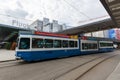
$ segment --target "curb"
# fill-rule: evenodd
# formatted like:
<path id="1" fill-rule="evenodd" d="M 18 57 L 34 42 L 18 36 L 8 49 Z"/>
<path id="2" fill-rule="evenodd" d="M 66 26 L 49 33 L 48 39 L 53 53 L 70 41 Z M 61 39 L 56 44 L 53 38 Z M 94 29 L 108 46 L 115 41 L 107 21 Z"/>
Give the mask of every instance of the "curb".
<path id="1" fill-rule="evenodd" d="M 10 59 L 12 60 L 8 60 L 0 61 L 0 64 L 2 62 L 6 62 L 15 61 L 18 59 Z"/>

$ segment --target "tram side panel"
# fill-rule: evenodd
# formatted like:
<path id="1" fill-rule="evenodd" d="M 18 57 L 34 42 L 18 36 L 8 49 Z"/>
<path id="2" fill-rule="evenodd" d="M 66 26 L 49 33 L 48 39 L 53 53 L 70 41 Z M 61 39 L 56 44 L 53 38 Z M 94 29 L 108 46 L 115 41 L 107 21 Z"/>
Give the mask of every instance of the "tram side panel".
<path id="1" fill-rule="evenodd" d="M 98 44 L 96 40 L 80 40 L 80 50 L 81 54 L 88 54 L 97 53 L 98 51 Z"/>
<path id="2" fill-rule="evenodd" d="M 109 52 L 114 51 L 113 42 L 114 41 L 105 41 L 101 40 L 103 41 L 99 41 L 98 45 L 99 43 L 99 52 Z"/>

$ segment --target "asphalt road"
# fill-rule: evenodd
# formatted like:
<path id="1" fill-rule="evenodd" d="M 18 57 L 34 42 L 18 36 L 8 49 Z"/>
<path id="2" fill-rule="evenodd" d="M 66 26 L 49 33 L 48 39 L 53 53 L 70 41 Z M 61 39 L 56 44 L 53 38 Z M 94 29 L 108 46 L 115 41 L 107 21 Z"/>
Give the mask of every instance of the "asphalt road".
<path id="1" fill-rule="evenodd" d="M 100 57 L 101 56 L 105 56 L 109 55 L 116 54 L 120 53 L 120 51 L 116 51 L 108 53 L 96 54 L 89 55 L 79 56 L 67 58 L 57 59 L 52 60 L 42 61 L 31 63 L 26 62 L 22 61 L 15 61 L 0 63 L 0 80 L 50 80 L 54 79 L 54 77 L 61 75 L 65 73 L 71 69 L 72 69 L 77 66 L 89 61 L 93 59 L 96 59 Z M 110 61 L 114 64 L 114 60 L 118 60 L 115 63 L 117 65 L 119 61 L 118 58 L 119 57 L 117 57 Z M 98 69 L 98 74 L 100 69 L 103 66 L 99 66 L 101 67 L 97 69 L 98 68 L 94 69 L 97 71 Z M 79 80 L 88 80 L 83 78 L 85 77 L 83 77 Z M 112 71 L 115 67 L 111 68 L 113 69 L 110 68 L 110 70 Z M 110 67 L 108 67 L 107 66 L 107 64 L 105 68 L 107 69 L 108 68 Z M 109 66 L 112 65 L 111 63 L 110 65 L 108 65 Z M 97 74 L 95 74 L 92 76 L 96 75 Z M 100 75 L 97 75 L 98 76 Z"/>

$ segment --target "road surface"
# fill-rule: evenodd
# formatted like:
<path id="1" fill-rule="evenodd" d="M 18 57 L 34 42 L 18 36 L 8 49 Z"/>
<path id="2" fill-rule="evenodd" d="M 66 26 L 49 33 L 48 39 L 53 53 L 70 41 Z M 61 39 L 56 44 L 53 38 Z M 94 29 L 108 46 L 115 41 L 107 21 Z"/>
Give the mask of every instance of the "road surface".
<path id="1" fill-rule="evenodd" d="M 57 59 L 44 61 L 34 62 L 30 63 L 22 61 L 22 60 L 7 62 L 0 63 L 0 80 L 65 80 L 63 79 L 68 80 L 105 80 L 111 73 L 116 67 L 120 60 L 120 51 L 116 51 L 108 53 L 104 53 L 88 55 L 78 56 L 67 58 Z"/>

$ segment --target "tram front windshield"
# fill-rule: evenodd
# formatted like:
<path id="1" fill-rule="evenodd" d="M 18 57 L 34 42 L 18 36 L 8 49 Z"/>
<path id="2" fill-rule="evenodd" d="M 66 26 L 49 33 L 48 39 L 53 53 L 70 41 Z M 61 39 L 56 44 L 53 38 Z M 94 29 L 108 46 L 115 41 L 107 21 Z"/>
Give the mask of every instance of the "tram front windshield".
<path id="1" fill-rule="evenodd" d="M 30 38 L 20 38 L 19 47 L 19 49 L 30 49 Z"/>

